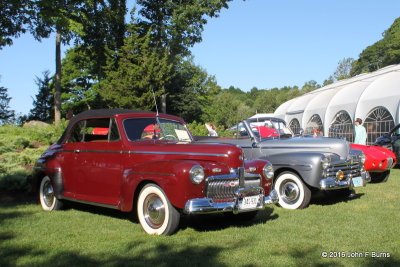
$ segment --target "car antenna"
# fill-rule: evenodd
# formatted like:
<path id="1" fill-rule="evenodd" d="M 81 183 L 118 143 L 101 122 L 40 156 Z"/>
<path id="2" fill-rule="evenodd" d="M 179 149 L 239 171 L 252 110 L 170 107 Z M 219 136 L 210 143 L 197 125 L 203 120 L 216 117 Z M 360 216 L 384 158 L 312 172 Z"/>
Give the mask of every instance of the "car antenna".
<path id="1" fill-rule="evenodd" d="M 152 87 L 152 92 L 155 106 L 156 110 L 156 115 L 158 118 L 159 115 L 158 108 L 155 95 L 154 90 Z"/>

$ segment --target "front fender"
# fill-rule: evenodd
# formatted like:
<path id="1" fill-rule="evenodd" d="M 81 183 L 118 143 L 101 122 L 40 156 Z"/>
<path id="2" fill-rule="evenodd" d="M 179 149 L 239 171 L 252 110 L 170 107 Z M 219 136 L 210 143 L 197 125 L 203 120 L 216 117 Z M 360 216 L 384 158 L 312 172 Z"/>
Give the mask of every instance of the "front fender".
<path id="1" fill-rule="evenodd" d="M 121 210 L 126 211 L 132 210 L 133 206 L 133 200 L 135 197 L 135 193 L 139 193 L 138 186 L 147 183 L 154 183 L 160 186 L 167 196 L 172 205 L 179 209 L 183 209 L 187 200 L 191 199 L 204 197 L 204 181 L 197 185 L 191 183 L 189 176 L 190 169 L 195 165 L 202 165 L 205 169 L 207 177 L 208 173 L 208 169 L 217 164 L 198 161 L 188 160 L 167 160 L 165 161 L 154 161 L 146 163 L 142 163 L 135 165 L 128 169 L 124 170 L 121 192 Z"/>
<path id="2" fill-rule="evenodd" d="M 291 169 L 296 171 L 301 177 L 304 182 L 308 185 L 312 187 L 319 187 L 319 182 L 322 178 L 322 172 L 321 159 L 325 156 L 321 153 L 285 153 L 283 154 L 278 154 L 272 155 L 267 158 L 273 165 L 274 170 L 275 174 L 284 169 Z"/>

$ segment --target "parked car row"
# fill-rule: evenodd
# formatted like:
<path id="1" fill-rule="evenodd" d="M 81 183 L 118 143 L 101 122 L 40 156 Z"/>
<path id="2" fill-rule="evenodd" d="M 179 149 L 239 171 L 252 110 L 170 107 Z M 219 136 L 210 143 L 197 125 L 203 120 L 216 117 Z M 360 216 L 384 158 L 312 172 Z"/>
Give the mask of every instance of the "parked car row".
<path id="1" fill-rule="evenodd" d="M 176 232 L 182 215 L 218 213 L 229 213 L 244 219 L 250 219 L 269 205 L 276 204 L 288 209 L 307 208 L 312 194 L 331 191 L 350 194 L 354 188 L 367 185 L 371 178 L 364 165 L 370 163 L 361 150 L 352 148 L 345 140 L 325 138 L 294 138 L 284 121 L 276 118 L 261 118 L 244 120 L 234 128 L 234 138 L 219 138 L 196 140 L 180 117 L 150 112 L 116 109 L 87 110 L 73 117 L 58 142 L 50 147 L 37 161 L 32 175 L 28 177 L 34 192 L 38 192 L 42 208 L 48 211 L 59 210 L 69 201 L 110 208 L 126 212 L 135 212 L 144 231 L 149 234 L 168 235 Z M 376 168 L 385 170 L 395 163 L 387 161 Z"/>

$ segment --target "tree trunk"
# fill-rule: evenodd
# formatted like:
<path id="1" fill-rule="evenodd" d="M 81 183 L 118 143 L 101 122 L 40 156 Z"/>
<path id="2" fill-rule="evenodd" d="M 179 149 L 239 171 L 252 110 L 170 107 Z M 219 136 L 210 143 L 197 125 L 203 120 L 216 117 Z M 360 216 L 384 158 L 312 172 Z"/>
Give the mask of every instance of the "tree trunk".
<path id="1" fill-rule="evenodd" d="M 54 114 L 55 126 L 59 125 L 61 118 L 61 35 L 60 31 L 57 30 L 56 37 L 56 66 L 55 83 L 54 104 Z"/>
<path id="2" fill-rule="evenodd" d="M 167 92 L 165 90 L 165 86 L 163 86 L 162 89 L 164 93 L 162 94 L 161 99 L 161 113 L 167 114 Z"/>

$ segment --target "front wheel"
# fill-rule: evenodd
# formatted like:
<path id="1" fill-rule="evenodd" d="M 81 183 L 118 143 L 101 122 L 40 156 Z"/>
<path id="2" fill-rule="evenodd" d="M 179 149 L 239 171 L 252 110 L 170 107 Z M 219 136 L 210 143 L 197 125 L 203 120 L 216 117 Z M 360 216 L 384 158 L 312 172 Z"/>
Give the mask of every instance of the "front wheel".
<path id="1" fill-rule="evenodd" d="M 288 209 L 301 209 L 306 207 L 309 205 L 311 197 L 311 192 L 309 188 L 303 182 L 298 175 L 291 172 L 284 172 L 278 176 L 275 182 L 274 187 L 278 194 L 279 200 L 278 204 L 282 207 Z"/>
<path id="2" fill-rule="evenodd" d="M 52 184 L 50 179 L 47 175 L 41 180 L 39 194 L 39 198 L 42 208 L 47 211 L 58 210 L 62 208 L 63 203 L 59 200 L 58 200 L 54 194 L 54 192 Z"/>
<path id="3" fill-rule="evenodd" d="M 179 224 L 180 218 L 180 214 L 172 205 L 161 188 L 154 184 L 147 184 L 140 192 L 138 199 L 137 206 L 138 219 L 144 231 L 149 234 L 164 235 L 169 235 L 173 234 L 176 230 Z"/>

